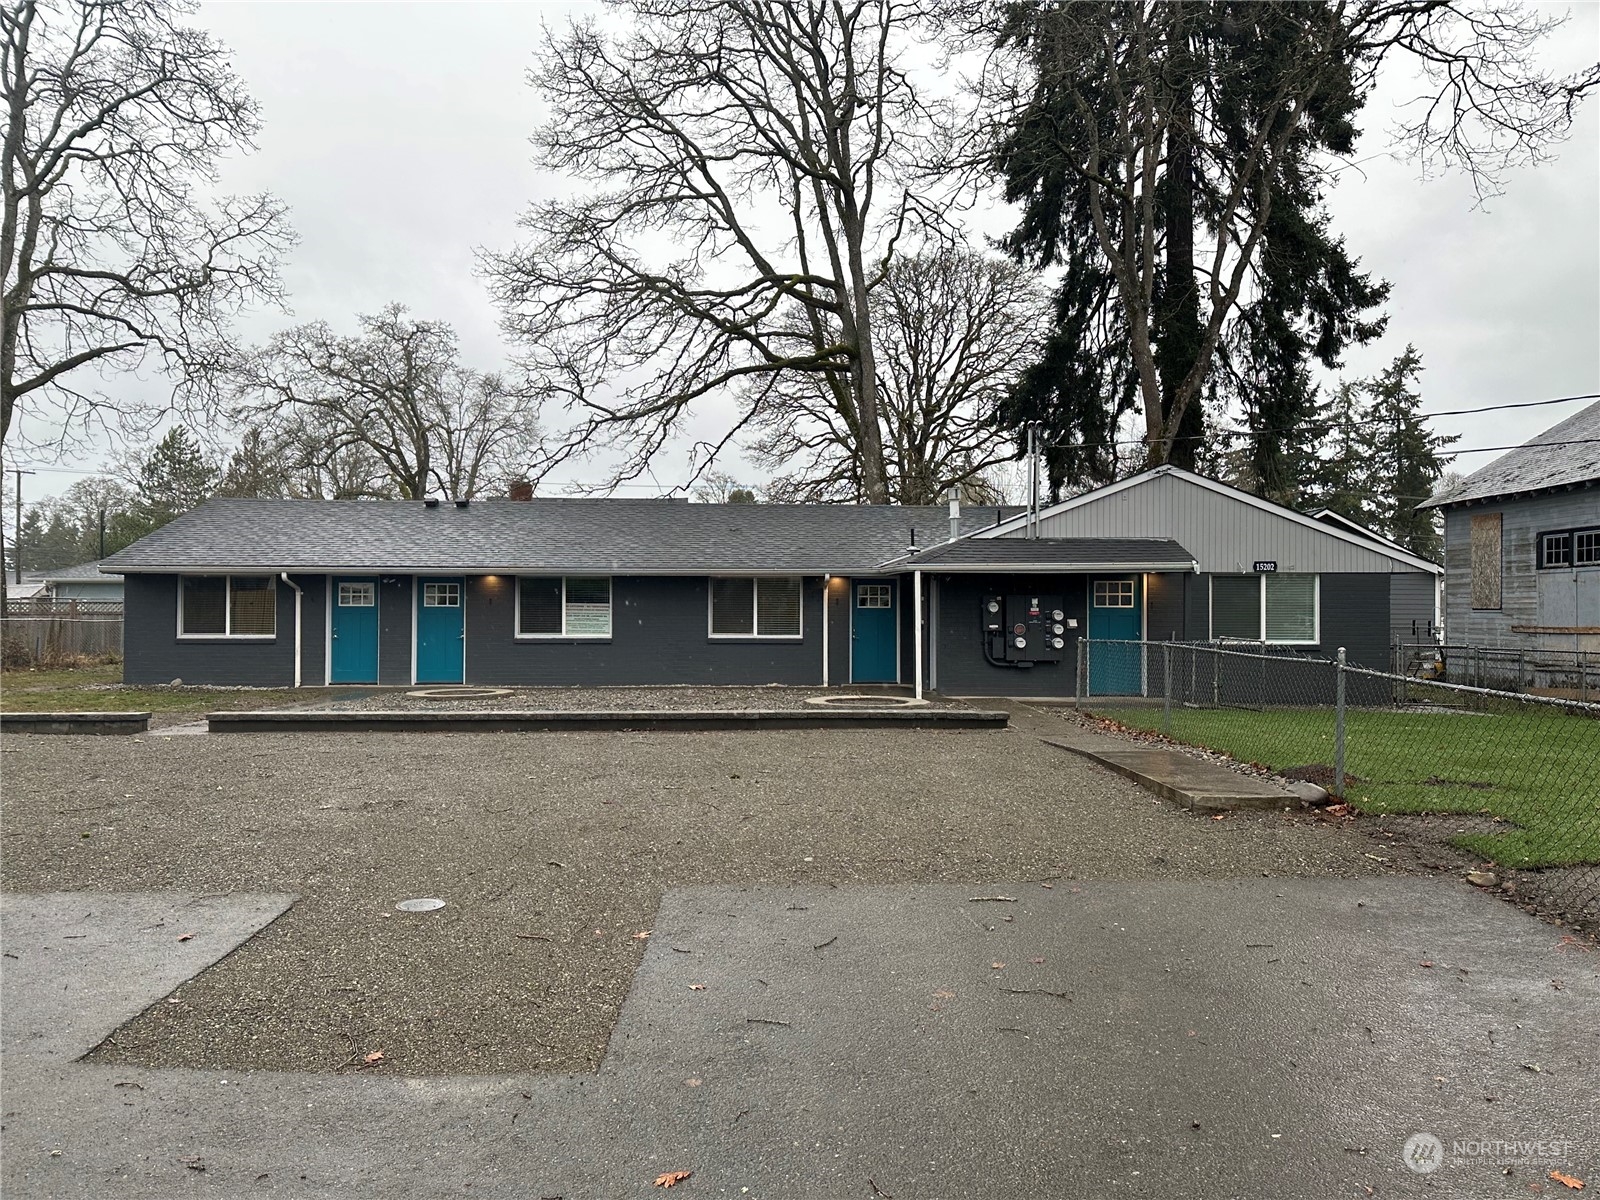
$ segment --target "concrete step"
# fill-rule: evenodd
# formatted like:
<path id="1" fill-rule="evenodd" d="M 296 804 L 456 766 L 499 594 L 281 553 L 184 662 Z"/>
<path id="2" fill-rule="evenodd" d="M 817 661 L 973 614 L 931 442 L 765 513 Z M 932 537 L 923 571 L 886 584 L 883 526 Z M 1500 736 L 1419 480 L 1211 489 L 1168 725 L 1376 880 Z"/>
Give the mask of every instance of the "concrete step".
<path id="1" fill-rule="evenodd" d="M 215 712 L 207 716 L 210 732 L 423 732 L 691 731 L 801 729 L 919 728 L 960 730 L 1004 728 L 1009 720 L 1007 712 L 958 708 L 825 710 L 813 708 L 742 710 L 519 711 L 511 710 L 423 711 L 298 711 Z"/>

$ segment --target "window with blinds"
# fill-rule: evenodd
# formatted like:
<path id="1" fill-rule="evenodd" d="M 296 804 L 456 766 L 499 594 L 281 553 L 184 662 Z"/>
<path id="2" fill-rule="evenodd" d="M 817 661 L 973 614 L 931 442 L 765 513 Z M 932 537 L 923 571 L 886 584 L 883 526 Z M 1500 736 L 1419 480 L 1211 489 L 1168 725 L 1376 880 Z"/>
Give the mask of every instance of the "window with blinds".
<path id="1" fill-rule="evenodd" d="M 184 576 L 180 580 L 179 635 L 187 637 L 218 637 L 269 638 L 276 635 L 276 580 L 270 576 Z"/>
<path id="2" fill-rule="evenodd" d="M 610 577 L 521 577 L 518 582 L 517 637 L 605 638 L 612 633 L 612 604 L 611 581 Z"/>
<path id="3" fill-rule="evenodd" d="M 709 632 L 711 637 L 797 638 L 802 635 L 802 590 L 800 577 L 714 578 L 709 581 Z"/>
<path id="4" fill-rule="evenodd" d="M 1211 635 L 1213 640 L 1231 639 L 1290 644 L 1316 644 L 1319 639 L 1319 578 L 1316 574 L 1264 573 L 1250 576 L 1213 576 L 1211 582 Z"/>

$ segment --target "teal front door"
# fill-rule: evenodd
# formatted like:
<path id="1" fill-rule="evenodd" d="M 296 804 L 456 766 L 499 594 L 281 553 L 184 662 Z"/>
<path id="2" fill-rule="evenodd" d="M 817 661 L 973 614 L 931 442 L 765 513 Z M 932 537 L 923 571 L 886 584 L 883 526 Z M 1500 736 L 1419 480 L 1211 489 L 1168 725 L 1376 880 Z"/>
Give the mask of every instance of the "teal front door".
<path id="1" fill-rule="evenodd" d="M 1143 678 L 1142 648 L 1139 644 L 1142 632 L 1142 612 L 1141 577 L 1092 579 L 1089 612 L 1089 690 L 1092 696 L 1141 695 Z"/>
<path id="2" fill-rule="evenodd" d="M 858 582 L 854 584 L 851 627 L 851 681 L 855 683 L 898 683 L 898 650 L 896 596 L 896 582 L 892 581 Z"/>
<path id="3" fill-rule="evenodd" d="M 463 584 L 462 579 L 428 579 L 419 581 L 416 615 L 416 683 L 449 684 L 463 682 L 464 645 Z"/>
<path id="4" fill-rule="evenodd" d="M 377 580 L 369 578 L 335 578 L 333 582 L 329 682 L 336 684 L 374 684 L 378 682 L 378 637 Z"/>

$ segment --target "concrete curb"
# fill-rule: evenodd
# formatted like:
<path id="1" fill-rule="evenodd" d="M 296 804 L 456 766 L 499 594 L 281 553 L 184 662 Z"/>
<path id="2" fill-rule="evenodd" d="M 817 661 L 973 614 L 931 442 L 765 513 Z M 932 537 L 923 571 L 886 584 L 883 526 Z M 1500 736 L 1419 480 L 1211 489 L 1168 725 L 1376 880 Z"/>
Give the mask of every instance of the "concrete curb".
<path id="1" fill-rule="evenodd" d="M 1296 797 L 1264 783 L 1257 784 L 1226 769 L 1192 760 L 1179 764 L 1195 771 L 1195 778 L 1174 778 L 1173 762 L 1181 757 L 1176 752 L 1155 750 L 1098 751 L 1049 738 L 1042 738 L 1043 743 L 1091 760 L 1184 808 L 1198 811 L 1273 810 L 1294 806 Z"/>
<path id="2" fill-rule="evenodd" d="M 151 712 L 0 712 L 0 730 L 14 734 L 87 735 L 129 735 L 147 733 Z"/>
<path id="3" fill-rule="evenodd" d="M 710 731 L 733 730 L 904 728 L 965 729 L 1005 728 L 1009 714 L 1001 711 L 954 709 L 817 710 L 813 709 L 764 710 L 502 711 L 419 712 L 401 711 L 297 711 L 219 712 L 207 716 L 210 732 L 469 732 Z"/>

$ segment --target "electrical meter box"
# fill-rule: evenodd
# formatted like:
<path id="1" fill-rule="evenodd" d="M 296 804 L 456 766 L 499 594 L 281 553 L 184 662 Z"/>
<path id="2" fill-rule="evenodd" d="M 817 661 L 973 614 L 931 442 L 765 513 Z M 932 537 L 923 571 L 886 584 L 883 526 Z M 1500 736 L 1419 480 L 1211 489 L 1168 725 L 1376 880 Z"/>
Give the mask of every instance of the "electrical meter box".
<path id="1" fill-rule="evenodd" d="M 1077 621 L 1066 618 L 1063 596 L 1046 594 L 984 596 L 982 614 L 984 633 L 990 657 L 1001 662 L 1022 664 L 1059 662 L 1063 659 L 1069 630 Z"/>

